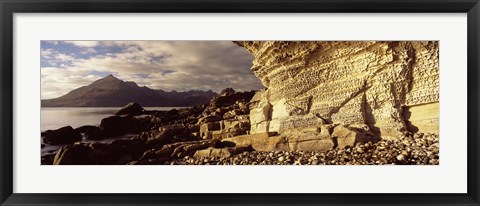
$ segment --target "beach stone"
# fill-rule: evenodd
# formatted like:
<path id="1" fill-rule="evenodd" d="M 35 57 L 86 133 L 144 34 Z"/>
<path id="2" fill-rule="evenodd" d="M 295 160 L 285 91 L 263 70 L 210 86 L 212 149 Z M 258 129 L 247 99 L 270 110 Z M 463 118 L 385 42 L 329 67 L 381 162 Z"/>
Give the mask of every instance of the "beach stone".
<path id="1" fill-rule="evenodd" d="M 374 138 L 369 136 L 365 133 L 358 129 L 352 128 L 350 128 L 344 125 L 337 125 L 337 126 L 333 128 L 333 131 L 331 135 L 334 138 L 336 138 L 338 148 L 344 148 L 348 146 L 353 146 L 358 143 L 362 143 L 375 140 L 374 139 Z"/>
<path id="2" fill-rule="evenodd" d="M 57 130 L 53 130 L 44 136 L 42 137 L 44 142 L 48 144 L 54 145 L 69 144 L 82 140 L 82 137 L 80 133 L 76 131 L 70 126 L 66 126 L 58 129 Z"/>

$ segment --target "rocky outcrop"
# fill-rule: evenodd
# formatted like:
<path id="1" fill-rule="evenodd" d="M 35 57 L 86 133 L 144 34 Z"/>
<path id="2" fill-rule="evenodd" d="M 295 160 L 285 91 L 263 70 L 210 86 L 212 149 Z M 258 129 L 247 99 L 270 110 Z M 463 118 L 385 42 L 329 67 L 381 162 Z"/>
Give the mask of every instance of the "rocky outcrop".
<path id="1" fill-rule="evenodd" d="M 256 151 L 319 151 L 321 152 L 338 148 L 352 147 L 358 144 L 362 144 L 366 142 L 375 142 L 379 140 L 369 129 L 368 127 L 357 127 L 334 124 L 328 124 L 330 125 L 312 126 L 304 128 L 287 130 L 283 133 L 279 135 L 275 132 L 265 133 L 258 133 L 247 135 L 243 135 L 222 139 L 222 142 L 229 143 L 237 147 L 251 147 Z"/>
<path id="2" fill-rule="evenodd" d="M 251 69 L 267 89 L 256 94 L 250 105 L 250 115 L 251 133 L 276 132 L 282 133 L 286 131 L 310 126 L 337 123 L 345 125 L 356 124 L 365 124 L 376 135 L 386 139 L 397 138 L 405 131 L 438 133 L 439 73 L 439 49 L 438 42 L 424 41 L 383 42 L 373 41 L 343 41 L 307 42 L 293 41 L 289 42 L 275 41 L 244 41 L 236 43 L 249 51 L 255 58 Z"/>
<path id="3" fill-rule="evenodd" d="M 246 134 L 250 131 L 250 125 L 249 114 L 250 112 L 248 104 L 251 100 L 255 93 L 255 91 L 243 92 L 237 92 L 230 88 L 222 90 L 219 95 L 213 98 L 203 112 L 201 118 L 200 116 L 197 123 L 199 126 L 199 136 L 204 139 L 219 139 Z"/>
<path id="4" fill-rule="evenodd" d="M 137 133 L 146 129 L 151 125 L 144 123 L 147 121 L 149 121 L 149 119 L 136 118 L 132 116 L 111 116 L 101 120 L 100 127 L 101 130 L 103 130 L 103 134 L 107 136 L 115 136 L 127 133 Z"/>

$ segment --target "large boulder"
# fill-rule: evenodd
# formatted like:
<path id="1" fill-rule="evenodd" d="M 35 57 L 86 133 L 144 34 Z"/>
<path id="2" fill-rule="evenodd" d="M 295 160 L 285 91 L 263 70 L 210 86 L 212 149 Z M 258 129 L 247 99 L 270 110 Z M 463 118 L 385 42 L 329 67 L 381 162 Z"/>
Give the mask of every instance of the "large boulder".
<path id="1" fill-rule="evenodd" d="M 106 135 L 112 136 L 119 135 L 127 133 L 136 133 L 142 130 L 143 128 L 141 120 L 135 118 L 130 116 L 123 117 L 121 116 L 111 116 L 101 120 L 100 128 L 104 131 Z"/>
<path id="2" fill-rule="evenodd" d="M 353 127 L 348 127 L 344 125 L 339 125 L 333 128 L 333 132 L 331 134 L 332 137 L 336 142 L 338 148 L 344 148 L 347 146 L 355 146 L 355 144 L 360 143 L 368 142 L 370 141 L 375 142 L 373 141 L 377 141 L 380 139 L 375 138 L 373 134 L 374 133 L 369 132 L 369 131 L 368 127 L 361 128 Z"/>
<path id="3" fill-rule="evenodd" d="M 310 127 L 306 128 L 289 130 L 282 134 L 285 138 L 288 143 L 289 151 L 317 151 L 321 152 L 326 151 L 332 149 L 336 147 L 334 140 L 330 135 L 323 135 L 320 128 L 314 127 Z"/>
<path id="4" fill-rule="evenodd" d="M 130 161 L 128 161 L 124 160 L 129 158 L 125 158 L 122 162 L 122 157 L 130 157 L 130 159 L 137 159 L 147 150 L 146 145 L 146 139 L 137 137 L 131 137 L 133 138 L 124 139 L 120 139 L 113 141 L 110 145 L 112 152 L 116 155 L 114 156 L 121 157 L 117 161 L 118 164 L 125 164 Z"/>
<path id="5" fill-rule="evenodd" d="M 85 133 L 85 137 L 90 140 L 99 140 L 104 139 L 106 135 L 103 129 L 102 129 L 98 127 L 90 127 L 86 129 Z"/>
<path id="6" fill-rule="evenodd" d="M 82 140 L 82 137 L 80 133 L 76 131 L 70 126 L 65 126 L 67 127 L 63 127 L 56 130 L 52 130 L 46 134 L 42 137 L 44 142 L 48 144 L 54 145 L 69 144 Z"/>
<path id="7" fill-rule="evenodd" d="M 143 113 L 144 109 L 137 103 L 133 102 L 128 104 L 122 108 L 117 112 L 116 111 L 115 115 L 139 115 Z"/>
<path id="8" fill-rule="evenodd" d="M 81 126 L 77 128 L 75 128 L 75 132 L 76 131 L 80 133 L 85 133 L 87 129 L 96 127 L 97 126 L 88 125 L 84 125 L 86 126 Z"/>

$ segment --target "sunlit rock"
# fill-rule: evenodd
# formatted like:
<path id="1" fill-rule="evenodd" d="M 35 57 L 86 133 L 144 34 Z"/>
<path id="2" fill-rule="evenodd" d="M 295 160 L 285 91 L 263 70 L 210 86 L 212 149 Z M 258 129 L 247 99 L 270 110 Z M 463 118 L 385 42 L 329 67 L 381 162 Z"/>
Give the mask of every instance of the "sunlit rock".
<path id="1" fill-rule="evenodd" d="M 400 137 L 401 133 L 413 129 L 422 132 L 438 133 L 439 72 L 438 61 L 438 42 L 422 41 L 385 42 L 379 41 L 326 41 L 322 42 L 278 41 L 245 41 L 235 43 L 246 48 L 255 58 L 251 69 L 268 90 L 256 94 L 252 101 L 254 105 L 250 112 L 251 126 L 251 133 L 272 132 L 282 132 L 290 129 L 325 123 L 354 124 L 366 124 L 377 135 L 388 140 Z M 429 104 L 428 110 L 423 110 L 417 106 Z"/>

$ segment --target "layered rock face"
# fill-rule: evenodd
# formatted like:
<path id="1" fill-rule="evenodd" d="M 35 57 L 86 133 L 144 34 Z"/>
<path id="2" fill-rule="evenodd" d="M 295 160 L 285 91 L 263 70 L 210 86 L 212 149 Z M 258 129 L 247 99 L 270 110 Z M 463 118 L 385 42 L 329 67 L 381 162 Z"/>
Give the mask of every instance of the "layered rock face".
<path id="1" fill-rule="evenodd" d="M 247 49 L 255 58 L 251 69 L 267 89 L 256 94 L 252 99 L 250 106 L 250 115 L 251 133 L 276 132 L 282 134 L 289 130 L 335 123 L 335 124 L 367 126 L 373 133 L 386 139 L 397 138 L 405 131 L 438 133 L 439 111 L 439 47 L 436 41 L 406 41 L 396 42 L 350 41 L 301 42 L 297 41 L 244 41 L 235 43 Z"/>

